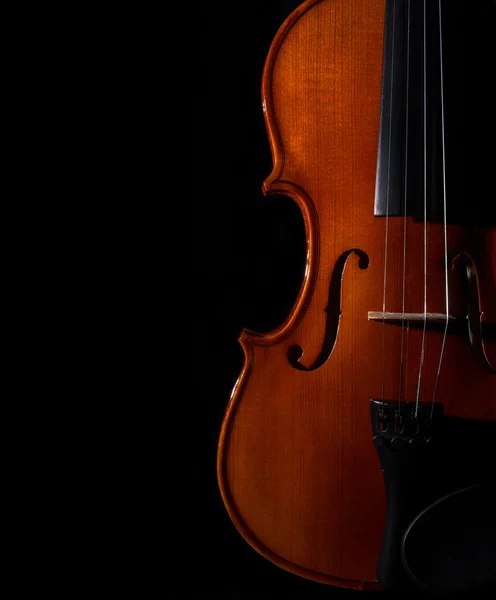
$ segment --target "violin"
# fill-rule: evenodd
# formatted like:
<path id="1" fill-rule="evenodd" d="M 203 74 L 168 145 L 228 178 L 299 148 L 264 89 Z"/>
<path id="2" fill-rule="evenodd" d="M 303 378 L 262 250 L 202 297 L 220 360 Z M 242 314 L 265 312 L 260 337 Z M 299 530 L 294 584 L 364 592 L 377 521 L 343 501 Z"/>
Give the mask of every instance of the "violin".
<path id="1" fill-rule="evenodd" d="M 239 338 L 245 361 L 226 408 L 218 443 L 217 474 L 221 496 L 233 524 L 249 544 L 269 561 L 297 576 L 338 587 L 360 590 L 389 589 L 451 592 L 494 585 L 496 578 L 495 518 L 496 474 L 493 445 L 496 434 L 496 196 L 494 189 L 496 123 L 492 85 L 495 60 L 496 3 L 491 0 L 306 0 L 284 21 L 271 45 L 262 75 L 262 106 L 274 167 L 261 186 L 265 195 L 287 195 L 300 207 L 305 229 L 306 263 L 301 289 L 287 318 L 269 333 L 243 330 Z"/>

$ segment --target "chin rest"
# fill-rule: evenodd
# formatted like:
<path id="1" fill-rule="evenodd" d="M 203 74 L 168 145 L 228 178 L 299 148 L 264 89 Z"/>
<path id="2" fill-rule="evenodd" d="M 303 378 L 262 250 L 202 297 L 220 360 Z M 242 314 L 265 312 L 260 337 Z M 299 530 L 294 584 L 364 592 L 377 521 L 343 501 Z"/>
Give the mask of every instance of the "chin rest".
<path id="1" fill-rule="evenodd" d="M 432 593 L 446 593 L 491 588 L 496 585 L 496 481 L 471 486 L 443 497 L 427 507 L 413 520 L 403 536 L 401 550 L 404 567 L 412 582 L 419 589 Z"/>

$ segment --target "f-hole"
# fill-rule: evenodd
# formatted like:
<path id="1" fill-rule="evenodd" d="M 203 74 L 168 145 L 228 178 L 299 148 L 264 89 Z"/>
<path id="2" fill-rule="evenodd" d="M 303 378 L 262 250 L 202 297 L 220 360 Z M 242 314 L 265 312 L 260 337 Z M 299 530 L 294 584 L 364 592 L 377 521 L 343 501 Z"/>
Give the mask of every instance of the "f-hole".
<path id="1" fill-rule="evenodd" d="M 334 349 L 337 340 L 340 317 L 342 313 L 341 308 L 341 293 L 342 281 L 347 262 L 350 255 L 355 254 L 359 257 L 358 265 L 360 269 L 364 270 L 368 268 L 369 264 L 369 258 L 367 254 L 361 250 L 355 248 L 347 251 L 340 256 L 334 267 L 329 286 L 328 304 L 325 310 L 327 314 L 325 334 L 323 344 L 320 352 L 314 363 L 308 368 L 299 361 L 303 354 L 303 350 L 299 345 L 294 345 L 289 348 L 287 356 L 290 364 L 295 368 L 302 371 L 313 371 L 319 368 L 328 360 Z"/>
<path id="2" fill-rule="evenodd" d="M 468 312 L 467 316 L 469 340 L 476 359 L 480 366 L 487 372 L 491 374 L 496 374 L 496 370 L 490 362 L 484 347 L 483 325 L 481 321 L 481 317 L 482 313 L 480 304 L 479 287 L 479 280 L 476 265 L 468 253 L 460 250 L 453 250 L 450 254 L 450 259 L 453 266 L 456 260 L 460 260 L 465 268 L 465 272 L 468 284 Z M 487 330 L 492 329 L 486 326 Z"/>

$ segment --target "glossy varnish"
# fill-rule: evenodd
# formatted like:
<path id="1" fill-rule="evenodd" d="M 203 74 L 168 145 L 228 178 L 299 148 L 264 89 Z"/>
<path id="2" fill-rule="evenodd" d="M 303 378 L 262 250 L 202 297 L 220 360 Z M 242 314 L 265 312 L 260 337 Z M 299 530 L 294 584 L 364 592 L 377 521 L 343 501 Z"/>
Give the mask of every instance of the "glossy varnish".
<path id="1" fill-rule="evenodd" d="M 222 496 L 233 523 L 249 543 L 265 557 L 291 572 L 322 582 L 358 589 L 377 588 L 376 573 L 385 513 L 383 477 L 372 442 L 369 407 L 370 398 L 398 400 L 402 327 L 369 320 L 369 311 L 383 311 L 386 219 L 373 217 L 379 126 L 385 0 L 307 0 L 285 21 L 271 46 L 263 76 L 262 97 L 274 168 L 263 185 L 265 194 L 285 194 L 297 201 L 304 219 L 307 243 L 307 266 L 301 291 L 287 320 L 269 334 L 244 331 L 240 338 L 246 362 L 234 389 L 223 421 L 218 454 L 218 477 Z M 445 414 L 474 419 L 496 419 L 496 377 L 475 360 L 467 335 L 449 335 L 447 341 L 437 399 L 445 404 Z M 450 225 L 448 235 L 450 248 L 461 248 L 476 266 L 482 321 L 496 323 L 495 267 L 491 257 L 496 253 L 494 228 L 466 228 Z M 424 312 L 423 223 L 407 220 L 405 312 Z M 392 217 L 388 223 L 385 311 L 403 312 L 404 220 Z M 445 313 L 444 237 L 442 224 L 428 223 L 428 312 Z M 423 329 L 405 328 L 403 400 L 416 399 Z M 432 401 L 441 348 L 442 332 L 427 331 L 420 399 Z M 463 321 L 467 312 L 467 269 L 459 258 L 450 271 L 450 313 Z M 496 366 L 496 345 L 487 342 L 484 348 L 491 365 Z M 329 333 L 333 334 L 330 356 L 318 367 Z M 304 351 L 295 368 L 296 361 L 295 346 Z M 333 274 L 338 286 L 328 295 Z M 328 325 L 333 318 L 337 328 Z"/>

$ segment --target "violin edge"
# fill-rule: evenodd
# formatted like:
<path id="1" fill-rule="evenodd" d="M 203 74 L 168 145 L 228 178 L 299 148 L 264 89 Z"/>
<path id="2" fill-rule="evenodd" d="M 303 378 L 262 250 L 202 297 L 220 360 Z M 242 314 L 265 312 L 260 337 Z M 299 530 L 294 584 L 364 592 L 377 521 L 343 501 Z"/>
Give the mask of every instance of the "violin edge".
<path id="1" fill-rule="evenodd" d="M 217 459 L 216 466 L 218 487 L 225 507 L 231 521 L 242 538 L 260 555 L 278 567 L 297 576 L 323 584 L 360 591 L 377 591 L 385 589 L 378 581 L 360 581 L 335 577 L 303 567 L 286 559 L 272 551 L 262 543 L 244 522 L 230 493 L 225 461 L 226 457 L 226 448 L 229 436 L 229 431 L 239 402 L 242 398 L 244 388 L 249 376 L 254 359 L 253 347 L 246 336 L 239 339 L 244 352 L 245 358 L 240 375 L 235 384 L 222 421 L 217 450 Z"/>
<path id="2" fill-rule="evenodd" d="M 279 52 L 287 36 L 291 30 L 304 15 L 315 6 L 323 2 L 325 0 L 306 0 L 293 11 L 285 20 L 281 25 L 272 41 L 265 61 L 262 75 L 261 92 L 263 113 L 271 151 L 273 163 L 273 168 L 271 173 L 265 180 L 263 184 L 264 193 L 271 188 L 274 183 L 278 181 L 282 173 L 284 166 L 284 150 L 280 133 L 275 114 L 272 96 L 272 84 L 274 67 L 278 57 Z"/>
<path id="3" fill-rule="evenodd" d="M 280 26 L 271 44 L 266 58 L 262 75 L 261 93 L 263 113 L 273 164 L 272 171 L 262 184 L 263 195 L 284 195 L 295 201 L 301 212 L 304 222 L 306 246 L 306 263 L 302 282 L 293 306 L 282 323 L 271 331 L 261 332 L 244 328 L 238 339 L 241 345 L 248 343 L 254 346 L 270 346 L 278 344 L 289 337 L 301 321 L 310 302 L 317 278 L 319 263 L 319 225 L 316 207 L 308 194 L 299 185 L 281 179 L 284 168 L 284 148 L 276 118 L 272 96 L 273 73 L 280 49 L 290 31 L 305 14 L 324 0 L 306 0 L 291 13 Z"/>
<path id="4" fill-rule="evenodd" d="M 280 181 L 265 185 L 264 190 L 265 195 L 274 194 L 281 194 L 293 199 L 300 209 L 304 224 L 306 245 L 306 254 L 305 269 L 299 291 L 292 307 L 283 322 L 271 331 L 265 332 L 259 332 L 247 328 L 243 329 L 238 339 L 241 344 L 245 342 L 255 346 L 271 346 L 279 344 L 291 335 L 303 318 L 312 297 L 317 279 L 319 264 L 319 229 L 317 212 L 311 198 L 298 186 L 289 182 Z"/>
<path id="5" fill-rule="evenodd" d="M 238 338 L 244 354 L 243 365 L 234 386 L 223 416 L 217 447 L 217 460 L 216 465 L 218 486 L 226 510 L 234 526 L 245 541 L 260 555 L 282 569 L 295 575 L 323 584 L 360 591 L 380 591 L 384 587 L 376 580 L 356 580 L 337 577 L 307 568 L 290 561 L 272 551 L 258 539 L 254 532 L 246 525 L 231 495 L 226 465 L 231 427 L 255 361 L 254 346 L 273 346 L 279 344 L 292 334 L 303 318 L 310 302 L 317 278 L 319 264 L 319 222 L 316 208 L 310 196 L 298 185 L 282 179 L 284 167 L 284 150 L 272 102 L 272 75 L 280 48 L 289 32 L 306 13 L 325 0 L 306 0 L 290 14 L 282 24 L 272 42 L 266 59 L 262 77 L 262 103 L 265 123 L 272 155 L 273 169 L 261 186 L 265 196 L 278 194 L 288 196 L 296 202 L 300 209 L 304 221 L 306 244 L 306 264 L 302 283 L 294 304 L 285 320 L 276 328 L 268 332 L 259 332 L 244 328 Z"/>

